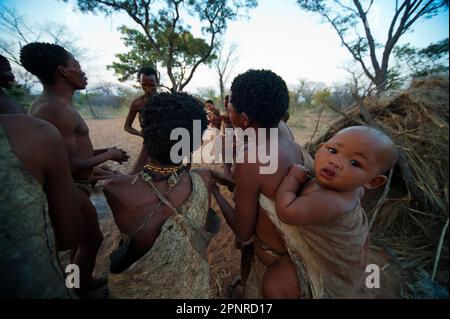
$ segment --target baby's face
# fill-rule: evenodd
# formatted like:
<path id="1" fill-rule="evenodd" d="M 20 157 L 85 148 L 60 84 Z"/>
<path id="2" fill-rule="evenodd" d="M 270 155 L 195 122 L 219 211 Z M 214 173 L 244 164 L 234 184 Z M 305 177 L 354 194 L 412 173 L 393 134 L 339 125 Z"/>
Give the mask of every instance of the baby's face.
<path id="1" fill-rule="evenodd" d="M 315 170 L 318 183 L 328 188 L 339 191 L 350 191 L 366 184 L 373 178 L 379 174 L 380 166 L 379 146 L 376 139 L 366 133 L 359 131 L 341 132 L 332 138 L 321 146 L 316 154 L 315 161 Z"/>

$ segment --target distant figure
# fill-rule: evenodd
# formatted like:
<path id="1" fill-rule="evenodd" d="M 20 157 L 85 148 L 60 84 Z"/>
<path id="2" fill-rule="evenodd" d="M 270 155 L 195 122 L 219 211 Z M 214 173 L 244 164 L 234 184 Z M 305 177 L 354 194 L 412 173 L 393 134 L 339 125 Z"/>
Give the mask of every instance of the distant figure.
<path id="1" fill-rule="evenodd" d="M 220 129 L 221 123 L 221 119 L 220 112 L 215 106 L 213 101 L 212 100 L 208 100 L 204 102 L 205 113 L 206 111 L 208 121 L 211 128 L 216 128 Z"/>
<path id="2" fill-rule="evenodd" d="M 137 114 L 139 115 L 139 123 L 142 128 L 142 113 L 145 105 L 149 100 L 157 91 L 158 82 L 158 78 L 157 71 L 150 67 L 142 67 L 139 71 L 137 77 L 140 84 L 145 94 L 141 96 L 134 100 L 130 106 L 128 114 L 126 118 L 124 126 L 124 130 L 131 134 L 143 137 L 142 131 L 143 130 L 139 131 L 132 127 L 132 125 Z M 136 174 L 143 166 L 147 162 L 148 156 L 147 152 L 144 146 L 142 146 L 140 153 L 131 170 L 129 174 Z"/>
<path id="3" fill-rule="evenodd" d="M 31 115 L 46 120 L 55 126 L 63 137 L 74 181 L 79 191 L 83 221 L 83 232 L 78 248 L 75 248 L 72 261 L 80 267 L 81 279 L 81 286 L 78 292 L 81 297 L 94 296 L 87 293 L 99 288 L 106 283 L 106 279 L 93 281 L 92 276 L 98 250 L 103 240 L 103 236 L 100 230 L 96 210 L 89 199 L 92 189 L 90 177 L 95 167 L 109 160 L 121 163 L 127 161 L 128 157 L 126 153 L 119 148 L 98 149 L 94 150 L 90 139 L 88 126 L 72 105 L 72 99 L 75 91 L 84 89 L 87 84 L 87 79 L 78 62 L 72 55 L 61 46 L 47 43 L 31 43 L 24 46 L 21 50 L 21 62 L 25 69 L 38 77 L 43 86 L 43 92 L 35 101 L 31 109 Z M 110 178 L 116 174 L 112 171 L 103 168 L 97 172 L 103 173 L 103 179 Z M 97 175 L 96 179 L 100 179 Z"/>
<path id="4" fill-rule="evenodd" d="M 8 60 L 4 56 L 0 55 L 0 114 L 23 114 L 24 112 L 22 107 L 16 102 L 12 99 L 7 96 L 3 89 L 8 89 L 12 88 L 12 87 L 15 82 L 15 78 L 12 72 L 11 66 Z"/>
<path id="5" fill-rule="evenodd" d="M 206 111 L 212 111 L 215 107 L 214 103 L 213 101 L 209 99 L 210 100 L 205 101 L 205 102 L 204 106 Z"/>
<path id="6" fill-rule="evenodd" d="M 315 178 L 311 179 L 308 170 L 300 165 L 293 165 L 277 190 L 275 204 L 277 216 L 282 223 L 296 226 L 296 237 L 288 240 L 289 253 L 281 254 L 265 273 L 263 281 L 263 295 L 267 298 L 299 298 L 302 293 L 295 267 L 290 255 L 294 252 L 294 256 L 304 261 L 306 275 L 309 280 L 314 298 L 354 298 L 362 286 L 365 264 L 364 256 L 367 249 L 368 227 L 367 217 L 361 205 L 364 189 L 375 189 L 385 184 L 388 178 L 383 174 L 394 166 L 398 156 L 395 145 L 387 135 L 373 128 L 362 126 L 345 128 L 319 147 L 316 153 L 315 162 Z"/>
<path id="7" fill-rule="evenodd" d="M 116 224 L 126 239 L 112 255 L 109 278 L 110 296 L 116 298 L 210 298 L 210 275 L 208 262 L 206 256 L 206 249 L 213 233 L 218 231 L 218 216 L 210 212 L 211 174 L 208 170 L 202 169 L 190 170 L 190 166 L 182 163 L 180 158 L 172 158 L 171 148 L 180 141 L 170 140 L 172 129 L 183 128 L 189 132 L 188 139 L 184 145 L 191 154 L 197 146 L 193 146 L 194 132 L 194 120 L 200 121 L 200 128 L 202 132 L 207 128 L 207 121 L 202 105 L 193 97 L 185 93 L 162 93 L 154 96 L 145 107 L 143 114 L 143 130 L 145 147 L 149 154 L 149 160 L 137 175 L 115 177 L 104 188 L 105 195 L 113 213 Z"/>
<path id="8" fill-rule="evenodd" d="M 72 180 L 69 164 L 62 139 L 58 131 L 48 122 L 25 115 L 0 115 L 0 251 L 0 298 L 50 298 L 72 298 L 76 296 L 66 288 L 64 273 L 58 260 L 58 250 L 67 250 L 77 245 L 81 231 L 81 217 L 79 209 L 78 193 Z"/>

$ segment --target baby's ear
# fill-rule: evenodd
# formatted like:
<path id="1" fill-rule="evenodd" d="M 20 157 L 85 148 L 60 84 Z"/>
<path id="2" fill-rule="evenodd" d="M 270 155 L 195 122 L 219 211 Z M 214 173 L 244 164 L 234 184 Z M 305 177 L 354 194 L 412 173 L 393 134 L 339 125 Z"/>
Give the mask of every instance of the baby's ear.
<path id="1" fill-rule="evenodd" d="M 365 185 L 364 183 L 364 188 L 371 190 L 382 186 L 386 183 L 387 179 L 388 178 L 384 175 L 377 175 L 366 183 Z"/>

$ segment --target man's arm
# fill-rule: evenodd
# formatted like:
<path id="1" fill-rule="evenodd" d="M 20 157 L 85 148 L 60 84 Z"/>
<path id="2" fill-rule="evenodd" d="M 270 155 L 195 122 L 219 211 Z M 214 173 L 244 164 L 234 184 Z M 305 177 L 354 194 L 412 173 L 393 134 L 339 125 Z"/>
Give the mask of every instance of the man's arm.
<path id="1" fill-rule="evenodd" d="M 223 197 L 215 186 L 212 190 L 214 195 L 221 209 L 228 224 L 240 241 L 245 242 L 249 240 L 255 231 L 259 207 L 258 202 L 260 188 L 258 176 L 259 172 L 259 164 L 253 163 L 252 164 L 247 163 L 243 164 L 236 164 L 235 173 L 235 179 L 236 183 L 235 196 L 236 206 L 234 210 Z"/>
<path id="2" fill-rule="evenodd" d="M 108 151 L 110 149 L 108 148 L 104 148 L 102 149 L 94 149 L 94 156 L 99 155 Z"/>
<path id="3" fill-rule="evenodd" d="M 142 132 L 139 131 L 132 127 L 132 125 L 137 114 L 141 107 L 140 108 L 140 104 L 135 101 L 134 100 L 129 109 L 129 111 L 125 121 L 124 128 L 125 131 L 131 134 L 139 136 L 143 136 Z"/>

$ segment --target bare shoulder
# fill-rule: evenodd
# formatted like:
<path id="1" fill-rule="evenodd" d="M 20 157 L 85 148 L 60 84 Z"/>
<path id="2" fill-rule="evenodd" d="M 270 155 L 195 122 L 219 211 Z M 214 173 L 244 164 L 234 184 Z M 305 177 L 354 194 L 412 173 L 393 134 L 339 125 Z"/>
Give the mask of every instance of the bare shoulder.
<path id="1" fill-rule="evenodd" d="M 130 106 L 130 109 L 133 110 L 138 111 L 142 108 L 144 107 L 145 102 L 143 96 L 141 96 L 133 100 Z"/>
<path id="2" fill-rule="evenodd" d="M 31 137 L 35 142 L 38 139 L 44 142 L 51 142 L 57 140 L 61 140 L 60 134 L 56 128 L 50 123 L 39 118 L 37 118 L 27 115 L 4 115 L 0 117 L 0 124 L 4 127 L 7 132 L 11 131 L 21 132 L 21 134 L 13 134 L 16 136 L 26 136 L 28 140 Z"/>
<path id="3" fill-rule="evenodd" d="M 317 199 L 325 209 L 334 212 L 334 215 L 338 215 L 346 213 L 352 210 L 356 205 L 359 200 L 359 190 L 352 192 L 339 192 L 332 190 L 323 188 L 319 186 L 314 179 L 307 182 L 304 187 L 302 191 L 300 196 L 311 196 Z"/>

